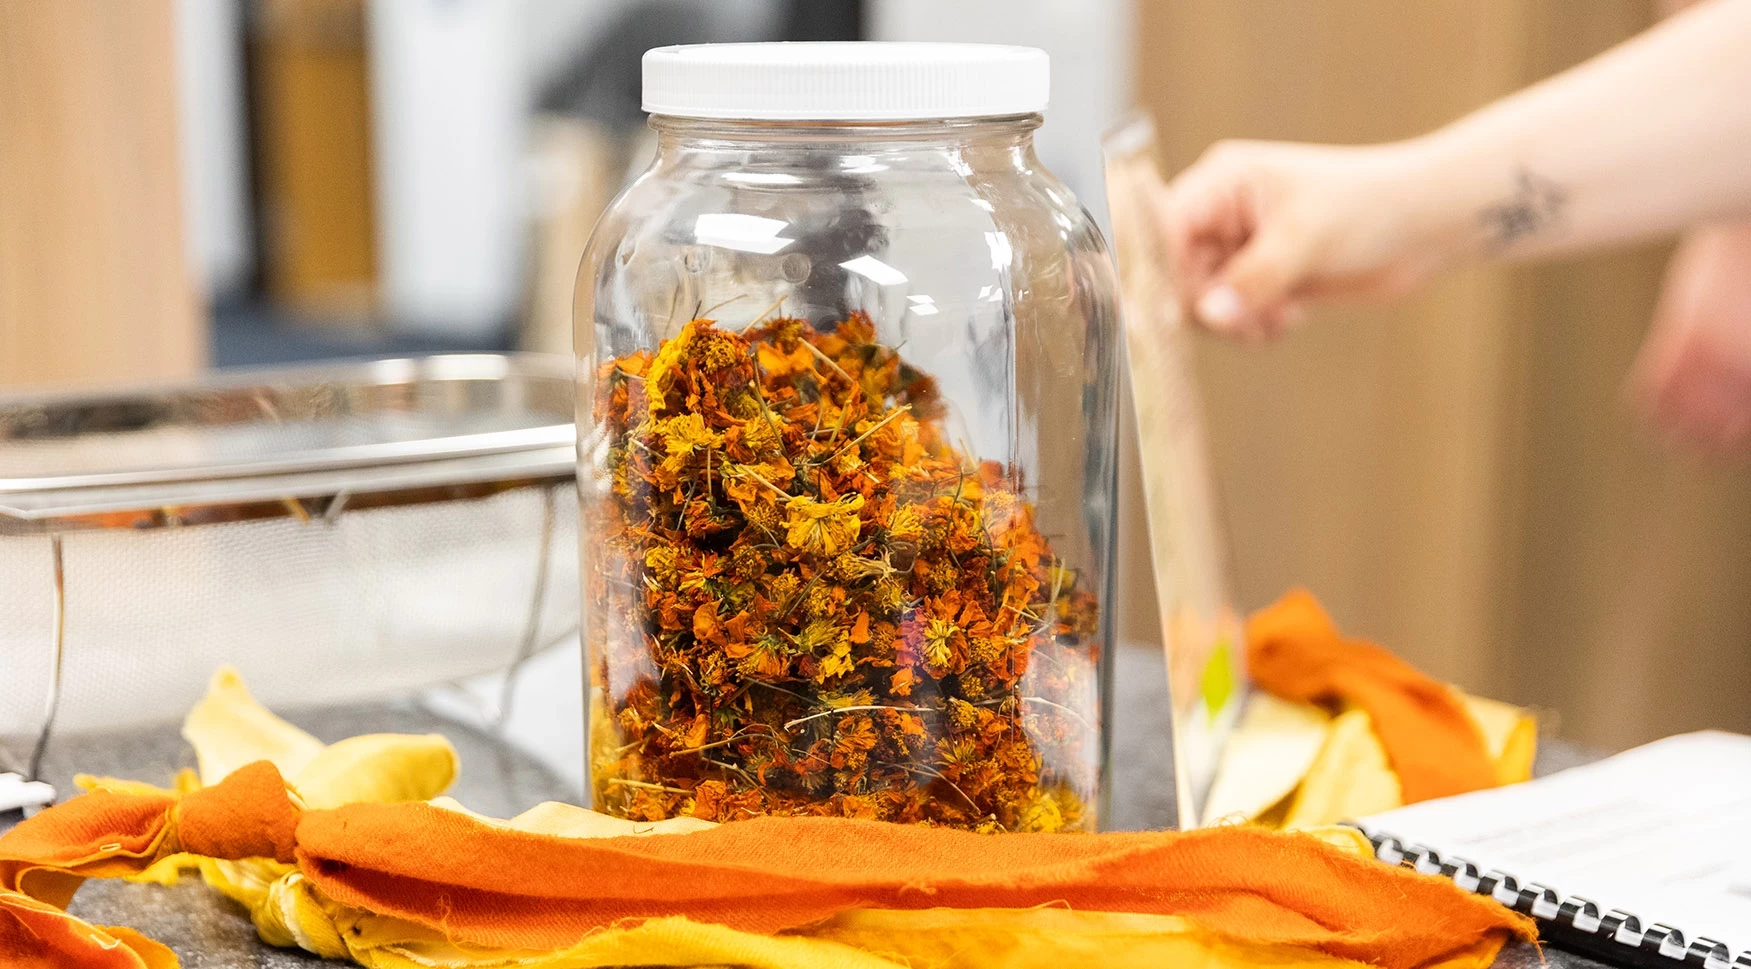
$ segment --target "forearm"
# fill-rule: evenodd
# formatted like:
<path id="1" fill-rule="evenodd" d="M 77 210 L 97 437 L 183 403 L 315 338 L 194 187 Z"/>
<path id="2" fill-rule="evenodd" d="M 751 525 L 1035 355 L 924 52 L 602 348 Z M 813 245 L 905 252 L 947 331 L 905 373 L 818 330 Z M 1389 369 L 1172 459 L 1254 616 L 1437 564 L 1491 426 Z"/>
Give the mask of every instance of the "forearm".
<path id="1" fill-rule="evenodd" d="M 1515 258 L 1549 255 L 1666 234 L 1699 222 L 1751 215 L 1751 0 L 1708 0 L 1599 57 L 1467 117 L 1408 146 L 1428 159 L 1429 191 L 1442 193 L 1434 217 L 1457 250 Z"/>

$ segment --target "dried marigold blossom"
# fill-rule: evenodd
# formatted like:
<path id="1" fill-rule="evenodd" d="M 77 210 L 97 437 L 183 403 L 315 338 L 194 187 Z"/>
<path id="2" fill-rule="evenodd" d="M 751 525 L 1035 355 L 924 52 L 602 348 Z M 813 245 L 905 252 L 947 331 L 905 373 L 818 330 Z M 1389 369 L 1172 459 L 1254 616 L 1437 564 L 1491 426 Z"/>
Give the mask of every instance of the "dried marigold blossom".
<path id="1" fill-rule="evenodd" d="M 825 332 L 786 317 L 738 334 L 697 318 L 657 349 L 611 360 L 597 375 L 593 413 L 607 458 L 585 514 L 591 547 L 588 602 L 592 697 L 591 776 L 597 808 L 634 819 L 655 820 L 684 815 L 727 821 L 760 814 L 825 814 L 991 830 L 1048 831 L 1092 826 L 1087 764 L 1098 738 L 1083 715 L 1096 688 L 1097 600 L 1053 554 L 1015 475 L 950 447 L 942 428 L 944 406 L 933 380 L 875 341 L 870 319 L 858 313 Z"/>

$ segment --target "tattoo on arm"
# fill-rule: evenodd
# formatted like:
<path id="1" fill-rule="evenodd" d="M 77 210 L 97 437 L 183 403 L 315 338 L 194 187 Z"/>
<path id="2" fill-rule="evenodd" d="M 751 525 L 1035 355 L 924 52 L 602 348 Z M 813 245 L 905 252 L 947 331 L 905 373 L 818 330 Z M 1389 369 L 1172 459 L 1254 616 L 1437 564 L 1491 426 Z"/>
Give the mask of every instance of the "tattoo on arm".
<path id="1" fill-rule="evenodd" d="M 1487 206 L 1478 213 L 1492 249 L 1500 251 L 1523 239 L 1545 231 L 1560 220 L 1567 198 L 1566 192 L 1553 181 L 1522 167 L 1518 170 L 1514 194 L 1504 201 Z"/>

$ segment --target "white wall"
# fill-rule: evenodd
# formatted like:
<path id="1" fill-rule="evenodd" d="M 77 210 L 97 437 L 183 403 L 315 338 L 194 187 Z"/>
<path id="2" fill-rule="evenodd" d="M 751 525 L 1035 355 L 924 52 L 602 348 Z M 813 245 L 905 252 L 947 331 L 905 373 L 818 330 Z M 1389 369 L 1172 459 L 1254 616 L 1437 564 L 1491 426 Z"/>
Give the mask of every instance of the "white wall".
<path id="1" fill-rule="evenodd" d="M 636 5 L 637 0 L 518 0 L 520 28 L 526 74 L 532 87 L 542 84 L 565 70 L 572 58 L 589 45 L 593 36 L 605 29 L 624 11 Z"/>
<path id="2" fill-rule="evenodd" d="M 512 316 L 520 300 L 525 218 L 521 175 L 528 100 L 519 5 L 501 0 L 377 0 L 368 5 L 368 23 L 381 306 L 393 325 L 428 335 L 462 339 L 486 336 Z"/>
<path id="3" fill-rule="evenodd" d="M 196 284 L 206 296 L 222 295 L 245 286 L 254 265 L 249 193 L 245 82 L 242 61 L 242 5 L 235 0 L 177 0 L 176 31 L 182 186 L 189 262 L 197 274 Z"/>
<path id="4" fill-rule="evenodd" d="M 1099 137 L 1130 107 L 1134 98 L 1131 44 L 1135 21 L 1133 0 L 869 0 L 866 26 L 871 39 L 1003 43 L 1040 47 L 1051 56 L 1052 101 L 1036 143 L 1043 163 L 1067 183 L 1091 209 L 1103 215 L 1102 168 Z"/>

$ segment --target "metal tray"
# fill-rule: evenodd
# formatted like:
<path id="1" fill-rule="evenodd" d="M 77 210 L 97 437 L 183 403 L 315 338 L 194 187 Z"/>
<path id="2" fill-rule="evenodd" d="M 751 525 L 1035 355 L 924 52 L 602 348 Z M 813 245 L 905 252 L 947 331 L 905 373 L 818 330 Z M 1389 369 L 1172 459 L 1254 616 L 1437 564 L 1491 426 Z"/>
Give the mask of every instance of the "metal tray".
<path id="1" fill-rule="evenodd" d="M 572 374 L 568 358 L 541 354 L 450 355 L 219 374 L 196 382 L 95 393 L 0 397 L 0 534 L 120 527 L 138 528 L 290 515 L 300 518 L 336 514 L 342 507 L 448 499 L 573 475 Z"/>

